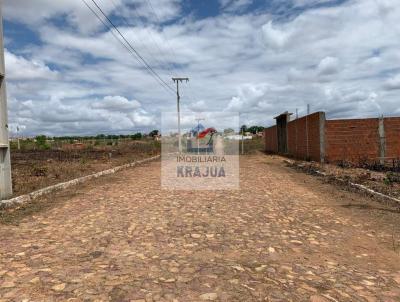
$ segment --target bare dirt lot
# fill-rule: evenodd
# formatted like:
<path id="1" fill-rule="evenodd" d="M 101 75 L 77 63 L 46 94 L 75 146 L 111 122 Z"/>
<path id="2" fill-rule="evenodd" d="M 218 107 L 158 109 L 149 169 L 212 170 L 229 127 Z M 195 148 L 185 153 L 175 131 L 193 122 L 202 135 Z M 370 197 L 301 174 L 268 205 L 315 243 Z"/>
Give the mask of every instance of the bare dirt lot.
<path id="1" fill-rule="evenodd" d="M 13 190 L 14 196 L 25 194 L 44 187 L 100 171 L 155 155 L 160 153 L 160 144 L 149 139 L 149 141 L 135 141 L 123 142 L 113 146 L 89 146 L 83 145 L 83 148 L 72 150 L 74 149 L 26 150 L 12 150 L 11 154 L 12 168 Z"/>
<path id="2" fill-rule="evenodd" d="M 241 157 L 241 189 L 236 191 L 176 191 L 160 190 L 160 162 L 154 162 L 91 182 L 73 192 L 63 192 L 39 201 L 44 206 L 30 212 L 15 210 L 3 215 L 8 215 L 7 224 L 0 224 L 0 301 L 255 301 L 387 301 L 400 301 L 400 212 L 364 197 L 321 182 L 313 177 L 286 167 L 281 158 L 258 154 Z"/>
<path id="3" fill-rule="evenodd" d="M 335 182 L 335 180 L 340 180 L 345 184 L 350 182 L 358 184 L 364 185 L 373 190 L 395 198 L 400 200 L 400 173 L 391 171 L 378 171 L 370 169 L 351 167 L 343 167 L 332 164 L 322 164 L 315 162 L 297 161 L 287 160 L 288 164 L 298 169 L 312 174 L 317 171 L 325 173 L 325 180 Z"/>

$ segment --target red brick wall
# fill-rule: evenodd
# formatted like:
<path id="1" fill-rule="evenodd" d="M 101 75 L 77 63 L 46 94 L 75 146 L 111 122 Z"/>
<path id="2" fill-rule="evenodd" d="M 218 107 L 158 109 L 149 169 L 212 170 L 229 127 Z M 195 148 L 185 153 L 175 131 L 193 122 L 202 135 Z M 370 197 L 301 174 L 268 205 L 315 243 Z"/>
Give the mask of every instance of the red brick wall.
<path id="1" fill-rule="evenodd" d="M 400 119 L 399 117 L 395 117 L 393 118 L 385 118 L 384 121 L 384 126 L 386 142 L 386 153 L 385 157 L 387 157 L 400 158 Z"/>
<path id="2" fill-rule="evenodd" d="M 292 121 L 288 123 L 288 155 L 300 159 L 307 159 L 307 148 L 306 123 L 308 130 L 308 159 L 317 161 L 321 161 L 321 151 L 325 153 L 325 160 L 328 162 L 338 162 L 343 161 L 358 164 L 366 160 L 371 161 L 378 161 L 380 157 L 379 118 L 355 119 L 325 120 L 324 139 L 325 149 L 321 150 L 320 124 L 321 120 L 325 118 L 323 112 L 318 112 Z M 385 158 L 400 158 L 400 117 L 384 118 L 385 146 L 386 149 Z M 265 130 L 265 141 L 266 151 L 271 152 L 277 152 L 277 142 L 276 125 Z"/>
<path id="3" fill-rule="evenodd" d="M 325 128 L 325 143 L 326 161 L 331 162 L 345 161 L 349 162 L 358 163 L 362 160 L 366 159 L 371 160 L 377 160 L 380 155 L 379 150 L 379 119 L 375 118 L 369 119 L 357 119 L 335 120 L 327 120 Z"/>
<path id="4" fill-rule="evenodd" d="M 307 116 L 299 118 L 288 123 L 288 152 L 290 156 L 300 159 L 306 160 L 308 159 L 316 161 L 320 161 L 320 123 L 321 113 L 317 112 Z M 308 148 L 307 145 L 307 137 L 306 126 L 308 130 Z M 308 156 L 307 153 L 307 148 L 308 150 Z"/>
<path id="5" fill-rule="evenodd" d="M 277 127 L 275 126 L 274 126 L 264 129 L 265 150 L 267 152 L 271 152 L 276 153 L 278 149 L 277 142 Z"/>

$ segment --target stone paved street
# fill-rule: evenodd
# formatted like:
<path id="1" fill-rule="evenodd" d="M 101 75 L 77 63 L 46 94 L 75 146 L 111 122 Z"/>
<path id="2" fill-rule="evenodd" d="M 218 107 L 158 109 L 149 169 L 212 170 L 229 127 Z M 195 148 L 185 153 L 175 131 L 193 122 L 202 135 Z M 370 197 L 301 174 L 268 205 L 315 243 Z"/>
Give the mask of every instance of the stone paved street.
<path id="1" fill-rule="evenodd" d="M 50 208 L 33 214 L 14 224 L 0 224 L 0 301 L 238 301 L 310 301 L 314 302 L 345 301 L 400 301 L 400 258 L 396 243 L 400 225 L 399 214 L 361 196 L 346 192 L 284 166 L 280 159 L 260 154 L 241 158 L 241 191 L 160 191 L 160 162 L 149 163 L 84 186 L 75 194 Z"/>

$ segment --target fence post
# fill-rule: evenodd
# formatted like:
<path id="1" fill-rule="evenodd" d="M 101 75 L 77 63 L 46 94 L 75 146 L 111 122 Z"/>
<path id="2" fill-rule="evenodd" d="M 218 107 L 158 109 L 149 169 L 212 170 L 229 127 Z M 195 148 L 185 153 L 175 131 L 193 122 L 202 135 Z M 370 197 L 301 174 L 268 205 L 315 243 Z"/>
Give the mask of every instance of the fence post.
<path id="1" fill-rule="evenodd" d="M 308 128 L 308 115 L 306 115 L 305 120 L 305 124 L 306 140 L 306 156 L 305 160 L 308 161 L 309 159 L 309 145 Z"/>
<path id="2" fill-rule="evenodd" d="M 326 121 L 325 112 L 320 112 L 319 115 L 319 128 L 320 146 L 320 162 L 323 164 L 325 161 L 325 125 Z"/>
<path id="3" fill-rule="evenodd" d="M 379 137 L 379 142 L 380 160 L 380 164 L 383 165 L 385 164 L 386 149 L 385 134 L 384 123 L 384 119 L 383 114 L 379 119 L 379 131 L 378 129 Z"/>

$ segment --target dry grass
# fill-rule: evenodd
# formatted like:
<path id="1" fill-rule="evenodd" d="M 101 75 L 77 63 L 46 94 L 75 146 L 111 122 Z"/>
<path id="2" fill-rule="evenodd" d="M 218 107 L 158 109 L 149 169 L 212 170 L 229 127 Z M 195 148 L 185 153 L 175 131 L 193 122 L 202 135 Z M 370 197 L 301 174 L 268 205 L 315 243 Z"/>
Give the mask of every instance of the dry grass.
<path id="1" fill-rule="evenodd" d="M 244 154 L 247 155 L 255 154 L 256 153 L 264 150 L 264 141 L 262 137 L 255 137 L 251 140 L 245 140 L 244 143 Z M 242 143 L 243 142 L 239 142 L 240 154 L 241 154 Z"/>
<path id="2" fill-rule="evenodd" d="M 14 197 L 31 192 L 47 186 L 66 181 L 79 177 L 152 156 L 156 155 L 160 153 L 160 144 L 151 140 L 148 141 L 133 141 L 121 143 L 115 146 L 86 146 L 79 150 L 65 150 L 61 149 L 53 150 L 30 150 L 18 151 L 14 150 L 12 153 L 12 173 Z"/>

